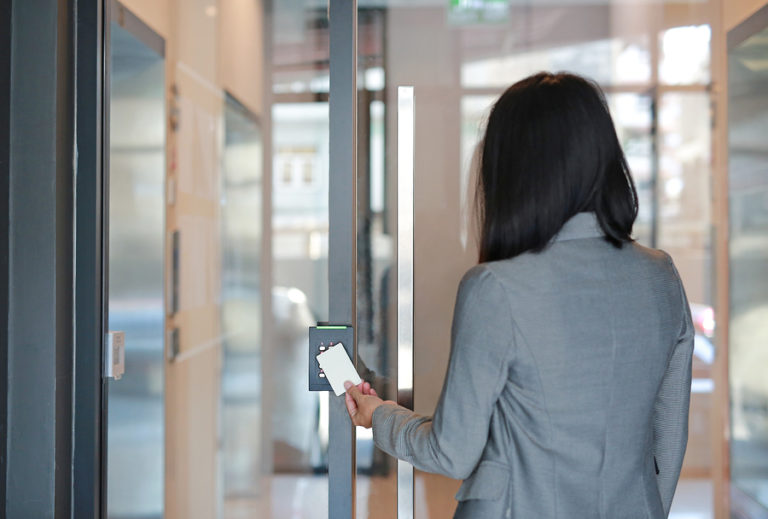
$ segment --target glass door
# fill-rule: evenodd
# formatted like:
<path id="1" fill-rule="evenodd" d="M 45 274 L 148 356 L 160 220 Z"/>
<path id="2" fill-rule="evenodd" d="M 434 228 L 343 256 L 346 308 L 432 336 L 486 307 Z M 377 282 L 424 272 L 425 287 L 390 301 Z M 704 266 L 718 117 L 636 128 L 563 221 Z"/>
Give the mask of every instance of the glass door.
<path id="1" fill-rule="evenodd" d="M 272 159 L 272 150 L 264 147 L 273 131 L 262 97 L 264 23 L 261 6 L 255 2 L 187 1 L 178 3 L 104 0 L 108 20 L 106 65 L 110 79 L 105 96 L 109 101 L 108 193 L 109 212 L 104 223 L 109 229 L 109 327 L 125 336 L 125 374 L 108 382 L 105 480 L 108 518 L 165 518 L 194 519 L 305 516 L 318 507 L 311 499 L 301 502 L 307 479 L 328 480 L 313 471 L 323 472 L 318 424 L 319 399 L 305 391 L 277 391 L 306 367 L 306 327 L 314 320 L 307 301 L 298 290 L 271 290 L 270 259 L 265 255 L 271 235 L 268 192 L 264 187 L 265 164 Z M 286 477 L 272 468 L 287 460 L 294 462 L 298 477 Z M 269 327 L 275 342 L 264 345 L 265 327 Z"/>
<path id="2" fill-rule="evenodd" d="M 712 506 L 711 418 L 714 315 L 712 307 L 710 221 L 710 22 L 692 2 L 681 2 L 674 16 L 655 2 L 610 2 L 589 6 L 560 2 L 436 2 L 414 1 L 361 2 L 358 10 L 357 197 L 357 299 L 358 357 L 374 369 L 377 392 L 396 400 L 399 386 L 398 302 L 398 209 L 403 203 L 399 96 L 399 86 L 414 86 L 413 167 L 412 187 L 413 207 L 413 386 L 409 396 L 399 395 L 420 414 L 432 415 L 439 397 L 448 360 L 451 322 L 457 286 L 464 273 L 477 262 L 475 187 L 479 143 L 492 102 L 511 84 L 541 70 L 574 72 L 593 79 L 603 88 L 638 187 L 641 208 L 634 235 L 641 244 L 668 250 L 678 265 L 691 301 L 696 322 L 696 354 L 689 449 L 671 517 L 708 517 Z M 386 518 L 400 513 L 396 461 L 366 445 L 367 431 L 357 430 L 357 518 Z M 452 517 L 459 481 L 416 471 L 413 480 L 413 503 L 408 513 L 419 519 Z M 382 459 L 371 470 L 362 466 L 361 459 Z"/>
<path id="3" fill-rule="evenodd" d="M 768 364 L 768 289 L 766 282 L 768 278 L 768 142 L 765 137 L 768 127 L 768 6 L 764 8 L 729 33 L 728 79 L 729 193 L 730 228 L 729 245 L 730 279 L 729 377 L 731 394 L 730 443 L 731 489 L 733 518 L 765 517 L 768 513 L 768 383 L 765 376 L 765 368 Z"/>
<path id="4" fill-rule="evenodd" d="M 165 369 L 165 160 L 166 130 L 164 41 L 151 29 L 118 5 L 109 32 L 110 64 L 109 79 L 109 200 L 108 321 L 110 330 L 123 332 L 125 336 L 125 372 L 121 378 L 108 380 L 107 446 L 107 468 L 108 518 L 162 518 L 164 513 Z"/>

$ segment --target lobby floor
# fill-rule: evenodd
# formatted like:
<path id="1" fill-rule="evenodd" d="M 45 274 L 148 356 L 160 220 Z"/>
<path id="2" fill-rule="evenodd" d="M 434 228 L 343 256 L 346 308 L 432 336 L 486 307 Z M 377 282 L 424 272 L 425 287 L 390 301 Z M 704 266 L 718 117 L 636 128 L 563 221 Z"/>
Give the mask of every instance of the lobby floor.
<path id="1" fill-rule="evenodd" d="M 227 499 L 224 509 L 224 519 L 245 519 L 262 518 L 285 519 L 325 519 L 327 515 L 327 478 L 320 476 L 277 475 L 267 481 L 260 499 Z M 455 506 L 454 495 L 458 487 L 458 481 L 430 474 L 418 473 L 415 481 L 416 519 L 443 519 L 451 517 Z M 357 519 L 392 519 L 396 517 L 395 506 L 395 482 L 393 477 L 377 477 L 357 476 Z M 680 481 L 669 519 L 712 519 L 712 486 L 710 480 L 698 479 L 686 479 Z"/>

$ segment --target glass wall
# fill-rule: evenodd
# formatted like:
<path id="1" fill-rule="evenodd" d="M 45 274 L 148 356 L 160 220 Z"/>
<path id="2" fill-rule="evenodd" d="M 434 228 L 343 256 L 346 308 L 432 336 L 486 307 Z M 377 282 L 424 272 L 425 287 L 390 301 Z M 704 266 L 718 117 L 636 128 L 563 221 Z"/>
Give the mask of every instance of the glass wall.
<path id="1" fill-rule="evenodd" d="M 710 30 L 707 10 L 698 2 L 608 2 L 602 3 L 544 2 L 447 2 L 442 4 L 426 1 L 361 3 L 360 11 L 383 10 L 386 131 L 386 178 L 389 186 L 396 185 L 395 104 L 397 85 L 414 85 L 416 102 L 415 161 L 415 410 L 430 415 L 438 399 L 448 358 L 449 331 L 457 283 L 477 258 L 473 201 L 477 147 L 491 103 L 512 83 L 540 70 L 565 70 L 588 76 L 598 82 L 604 90 L 640 194 L 640 212 L 634 235 L 642 244 L 665 249 L 673 256 L 688 291 L 696 324 L 696 365 L 689 448 L 672 517 L 707 517 L 711 506 L 711 415 L 713 344 L 715 316 L 712 308 L 710 218 L 711 197 Z M 416 513 L 419 518 L 451 516 L 459 482 L 419 472 L 416 479 Z M 388 507 L 358 508 L 358 517 L 388 517 Z M 389 491 L 384 482 L 371 486 L 370 504 Z"/>
<path id="2" fill-rule="evenodd" d="M 448 355 L 449 329 L 456 286 L 463 273 L 476 262 L 473 178 L 476 149 L 491 102 L 510 84 L 538 70 L 567 70 L 591 77 L 603 86 L 640 193 L 640 215 L 634 232 L 641 243 L 671 252 L 686 284 L 697 325 L 695 373 L 690 445 L 675 513 L 706 518 L 711 499 L 711 462 L 710 411 L 715 316 L 712 307 L 710 221 L 710 33 L 707 9 L 695 1 L 580 4 L 569 2 L 533 2 L 524 6 L 511 2 L 360 1 L 358 39 L 358 352 L 380 394 L 393 399 L 396 382 L 392 287 L 397 176 L 396 161 L 396 88 L 401 85 L 414 85 L 416 94 L 415 221 L 416 321 L 415 409 L 429 415 L 437 402 Z M 327 296 L 325 272 L 327 256 L 327 161 L 328 23 L 325 3 L 279 2 L 273 6 L 272 65 L 274 282 L 308 303 L 307 322 L 325 317 Z M 396 492 L 393 460 L 373 448 L 368 431 L 358 430 L 357 517 L 392 517 Z M 416 517 L 446 517 L 452 514 L 458 482 L 427 474 L 416 474 Z M 286 473 L 284 481 L 303 481 L 304 495 L 324 504 L 325 481 L 301 476 L 302 464 L 277 455 L 275 469 Z M 318 403 L 320 450 L 324 447 L 324 400 Z M 294 455 L 313 451 L 307 445 Z"/>
<path id="3" fill-rule="evenodd" d="M 327 517 L 328 394 L 306 392 L 306 328 L 328 317 L 329 36 L 326 1 L 126 0 L 113 4 L 118 27 L 113 31 L 112 206 L 113 255 L 111 325 L 126 332 L 128 370 L 123 380 L 110 384 L 110 467 L 128 486 L 110 486 L 111 515 L 180 518 Z M 358 229 L 357 326 L 360 366 L 384 398 L 395 398 L 396 369 L 394 268 L 397 190 L 396 87 L 413 84 L 416 98 L 415 215 L 415 410 L 430 415 L 438 399 L 448 358 L 450 325 L 458 280 L 477 260 L 473 201 L 476 150 L 491 103 L 510 84 L 538 70 L 567 70 L 589 76 L 603 87 L 639 190 L 640 212 L 635 232 L 639 242 L 670 251 L 683 277 L 696 321 L 696 361 L 689 450 L 674 513 L 692 518 L 709 504 L 711 368 L 716 317 L 712 308 L 710 217 L 710 32 L 705 4 L 697 1 L 499 2 L 360 0 L 358 36 Z M 357 433 L 357 518 L 388 518 L 396 515 L 395 461 L 374 448 L 369 430 Z M 416 515 L 419 519 L 451 517 L 459 481 L 417 472 Z M 151 61 L 135 49 L 119 59 L 123 21 L 134 16 L 164 42 L 166 59 Z M 146 352 L 153 361 L 140 368 L 142 334 L 117 314 L 138 301 L 153 334 Z M 135 414 L 121 412 L 121 392 L 144 397 Z M 152 94 L 152 116 L 144 115 L 138 84 Z M 144 453 L 124 447 L 140 428 Z M 139 256 L 151 254 L 151 268 Z"/>
<path id="4" fill-rule="evenodd" d="M 120 380 L 108 380 L 108 515 L 112 518 L 146 517 L 161 518 L 164 510 L 164 389 L 165 301 L 164 281 L 165 203 L 165 131 L 164 60 L 161 41 L 140 23 L 126 24 L 129 30 L 114 22 L 111 27 L 109 233 L 109 330 L 124 331 L 126 338 L 125 374 Z"/>
<path id="5" fill-rule="evenodd" d="M 271 481 L 262 477 L 271 470 L 271 451 L 265 448 L 272 432 L 270 399 L 264 395 L 266 374 L 279 383 L 291 377 L 270 372 L 272 360 L 262 343 L 264 288 L 264 243 L 270 232 L 264 221 L 264 155 L 265 116 L 262 97 L 263 69 L 263 12 L 259 2 L 221 2 L 205 0 L 107 1 L 114 21 L 110 42 L 112 52 L 110 179 L 110 327 L 126 331 L 126 375 L 109 384 L 109 517 L 218 518 L 260 515 L 269 509 Z M 147 37 L 164 49 L 165 61 L 133 42 Z M 291 516 L 277 509 L 277 517 Z"/>
<path id="6" fill-rule="evenodd" d="M 261 302 L 261 260 L 263 235 L 261 222 L 262 204 L 262 130 L 255 115 L 231 95 L 227 93 L 224 111 L 224 140 L 220 203 L 221 237 L 221 333 L 222 339 L 221 402 L 220 406 L 222 491 L 225 502 L 239 497 L 256 495 L 260 487 L 262 460 L 261 423 L 263 419 L 260 377 L 263 361 L 260 340 L 262 329 Z"/>
<path id="7" fill-rule="evenodd" d="M 327 517 L 328 489 L 327 467 L 328 427 L 328 393 L 307 391 L 307 329 L 328 318 L 328 195 L 329 141 L 328 68 L 329 52 L 325 9 L 307 2 L 274 2 L 267 23 L 271 25 L 269 45 L 272 135 L 271 161 L 272 171 L 272 238 L 273 370 L 283 389 L 272 416 L 272 464 L 274 472 L 271 500 L 271 517 Z"/>
<path id="8" fill-rule="evenodd" d="M 768 93 L 768 16 L 763 15 L 761 29 L 732 47 L 729 53 L 728 85 L 729 99 L 730 272 L 730 322 L 729 335 L 731 402 L 731 475 L 734 510 L 741 514 L 733 517 L 760 517 L 768 514 L 768 383 L 765 375 L 768 364 L 768 242 Z"/>

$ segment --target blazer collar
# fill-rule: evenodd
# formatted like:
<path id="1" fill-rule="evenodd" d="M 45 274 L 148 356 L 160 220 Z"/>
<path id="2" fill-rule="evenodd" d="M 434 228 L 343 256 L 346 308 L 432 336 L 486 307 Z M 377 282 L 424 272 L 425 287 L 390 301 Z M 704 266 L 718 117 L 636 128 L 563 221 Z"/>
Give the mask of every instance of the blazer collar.
<path id="1" fill-rule="evenodd" d="M 555 237 L 553 241 L 561 241 L 578 239 L 603 237 L 604 233 L 600 227 L 595 214 L 591 212 L 582 212 L 576 214 L 567 221 Z"/>

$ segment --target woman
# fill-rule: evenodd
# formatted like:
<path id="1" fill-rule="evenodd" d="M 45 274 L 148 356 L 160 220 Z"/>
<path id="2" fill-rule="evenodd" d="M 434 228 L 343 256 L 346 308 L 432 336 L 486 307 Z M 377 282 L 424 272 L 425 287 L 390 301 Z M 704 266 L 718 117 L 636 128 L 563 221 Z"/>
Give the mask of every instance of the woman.
<path id="1" fill-rule="evenodd" d="M 478 188 L 481 218 L 480 264 L 469 270 L 459 286 L 454 315 L 450 361 L 441 397 L 433 417 L 420 416 L 391 402 L 382 402 L 368 384 L 347 385 L 346 405 L 354 424 L 373 428 L 374 441 L 381 449 L 423 470 L 465 480 L 458 493 L 455 518 L 606 518 L 664 518 L 669 512 L 686 446 L 694 331 L 685 294 L 675 267 L 667 253 L 639 246 L 630 236 L 637 213 L 636 192 L 605 101 L 598 87 L 577 75 L 540 73 L 513 85 L 497 101 L 490 114 L 483 143 Z"/>

